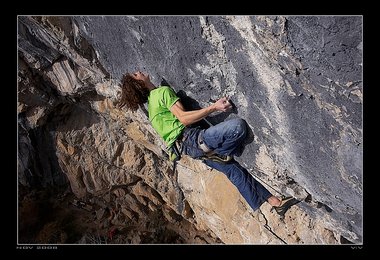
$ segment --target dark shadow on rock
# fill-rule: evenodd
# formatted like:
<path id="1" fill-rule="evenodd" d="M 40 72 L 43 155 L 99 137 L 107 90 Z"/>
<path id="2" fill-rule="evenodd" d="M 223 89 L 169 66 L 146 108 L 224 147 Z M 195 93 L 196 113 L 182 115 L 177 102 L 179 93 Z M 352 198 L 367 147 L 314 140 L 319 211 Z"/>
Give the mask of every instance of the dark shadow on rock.
<path id="1" fill-rule="evenodd" d="M 331 213 L 333 211 L 330 207 L 325 204 L 318 201 L 314 201 L 315 204 L 316 202 L 316 208 L 321 209 L 319 208 L 323 208 L 329 213 Z M 313 200 L 311 194 L 308 194 L 306 198 L 304 200 L 306 203 L 311 204 L 313 203 Z"/>
<path id="2" fill-rule="evenodd" d="M 90 91 L 86 91 L 85 93 L 79 94 L 81 95 L 77 98 L 78 100 L 78 102 L 83 101 L 103 101 L 106 97 L 100 95 L 95 91 L 97 90 L 92 90 Z"/>
<path id="3" fill-rule="evenodd" d="M 333 211 L 330 207 L 325 204 L 324 203 L 325 210 L 330 213 Z"/>
<path id="4" fill-rule="evenodd" d="M 82 104 L 71 103 L 59 104 L 51 114 L 50 112 L 47 122 L 50 128 L 58 130 L 58 131 L 67 132 L 74 130 L 80 130 L 84 128 L 88 128 L 95 124 L 100 123 L 100 118 L 95 111 L 92 111 L 90 107 L 86 105 Z"/>
<path id="5" fill-rule="evenodd" d="M 27 134 L 30 138 L 32 149 L 33 154 L 31 156 L 32 160 L 29 161 L 29 165 L 25 165 L 28 170 L 24 173 L 27 175 L 30 174 L 30 176 L 26 176 L 28 182 L 31 187 L 35 188 L 39 188 L 49 186 L 60 186 L 65 185 L 69 183 L 67 176 L 62 170 L 58 160 L 56 146 L 56 142 L 55 135 L 52 135 L 51 133 L 53 129 L 48 127 L 50 125 L 44 125 L 30 130 Z"/>
<path id="6" fill-rule="evenodd" d="M 312 202 L 312 198 L 311 194 L 308 194 L 306 198 L 303 200 L 307 203 L 311 203 Z"/>
<path id="7" fill-rule="evenodd" d="M 350 241 L 341 235 L 340 236 L 340 243 L 343 244 L 354 244 L 354 243 Z"/>
<path id="8" fill-rule="evenodd" d="M 317 202 L 317 208 L 322 208 L 323 207 L 327 212 L 331 213 L 332 211 L 332 209 L 325 204 L 320 202 Z"/>
<path id="9" fill-rule="evenodd" d="M 88 128 L 95 124 L 100 123 L 100 117 L 96 111 L 91 108 L 91 103 L 95 101 L 103 101 L 106 97 L 98 95 L 95 91 L 89 91 L 76 97 L 74 96 L 69 96 L 50 113 L 46 122 L 50 127 L 59 129 L 59 131 L 63 131 L 80 130 L 84 128 Z"/>

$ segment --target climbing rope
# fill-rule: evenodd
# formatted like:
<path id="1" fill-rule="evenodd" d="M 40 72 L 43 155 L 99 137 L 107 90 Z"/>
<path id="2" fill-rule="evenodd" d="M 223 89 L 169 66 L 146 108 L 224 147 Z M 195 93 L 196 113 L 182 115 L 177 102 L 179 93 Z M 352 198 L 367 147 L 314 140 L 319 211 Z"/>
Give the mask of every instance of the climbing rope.
<path id="1" fill-rule="evenodd" d="M 281 194 L 281 192 L 274 188 L 266 182 L 261 178 L 254 173 L 249 171 L 252 175 L 263 183 L 274 191 L 278 193 L 279 194 Z M 257 167 L 253 166 L 254 169 L 260 173 L 266 175 L 263 171 L 259 170 Z"/>

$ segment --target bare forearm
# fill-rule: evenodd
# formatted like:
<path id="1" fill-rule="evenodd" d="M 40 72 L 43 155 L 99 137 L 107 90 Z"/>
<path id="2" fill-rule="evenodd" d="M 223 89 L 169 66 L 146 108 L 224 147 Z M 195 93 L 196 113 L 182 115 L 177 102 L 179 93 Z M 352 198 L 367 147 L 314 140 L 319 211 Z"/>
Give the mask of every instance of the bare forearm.
<path id="1" fill-rule="evenodd" d="M 218 101 L 211 105 L 207 107 L 198 110 L 186 111 L 185 110 L 181 102 L 177 101 L 170 109 L 171 112 L 177 117 L 180 122 L 187 126 L 201 120 L 210 114 L 216 111 L 226 111 L 231 108 L 231 104 L 228 102 L 227 98 L 222 98 L 218 100 Z"/>
<path id="2" fill-rule="evenodd" d="M 198 110 L 186 111 L 181 111 L 180 116 L 179 114 L 179 119 L 184 125 L 188 125 L 192 124 L 201 120 L 210 114 L 216 111 L 215 107 L 212 105 L 209 106 Z"/>

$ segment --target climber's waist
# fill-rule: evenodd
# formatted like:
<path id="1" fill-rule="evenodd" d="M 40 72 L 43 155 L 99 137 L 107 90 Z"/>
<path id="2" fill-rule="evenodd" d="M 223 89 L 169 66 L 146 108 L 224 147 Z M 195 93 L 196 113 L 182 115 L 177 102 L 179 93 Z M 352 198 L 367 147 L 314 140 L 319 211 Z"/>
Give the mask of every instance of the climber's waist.
<path id="1" fill-rule="evenodd" d="M 186 140 L 188 131 L 191 129 L 187 127 L 185 127 L 181 133 L 177 138 L 175 142 L 178 144 L 180 144 Z"/>

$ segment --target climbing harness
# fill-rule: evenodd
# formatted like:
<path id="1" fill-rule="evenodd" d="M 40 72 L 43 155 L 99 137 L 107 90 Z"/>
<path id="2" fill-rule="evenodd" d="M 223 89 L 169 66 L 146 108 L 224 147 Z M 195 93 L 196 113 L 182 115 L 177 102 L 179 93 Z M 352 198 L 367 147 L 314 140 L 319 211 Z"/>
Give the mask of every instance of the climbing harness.
<path id="1" fill-rule="evenodd" d="M 167 148 L 168 156 L 169 154 L 169 159 L 174 162 L 175 162 L 181 159 L 182 149 L 182 144 L 178 141 L 176 140 L 171 146 Z"/>
<path id="2" fill-rule="evenodd" d="M 183 132 L 171 146 L 167 148 L 167 151 L 170 161 L 174 162 L 173 163 L 173 173 L 175 173 L 176 169 L 177 163 L 181 158 L 184 146 L 183 143 L 187 137 Z"/>

